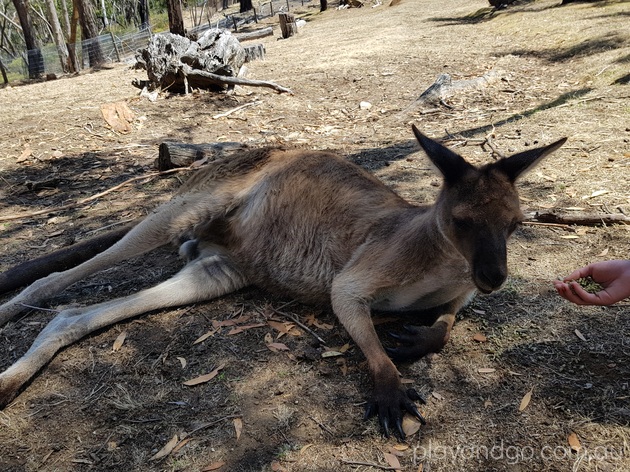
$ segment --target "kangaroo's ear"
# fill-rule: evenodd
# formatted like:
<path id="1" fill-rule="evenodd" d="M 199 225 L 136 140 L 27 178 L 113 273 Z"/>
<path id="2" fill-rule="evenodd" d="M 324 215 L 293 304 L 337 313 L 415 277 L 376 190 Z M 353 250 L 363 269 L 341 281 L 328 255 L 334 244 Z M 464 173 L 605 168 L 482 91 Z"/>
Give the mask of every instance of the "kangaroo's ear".
<path id="1" fill-rule="evenodd" d="M 457 154 L 449 149 L 424 135 L 417 129 L 415 125 L 412 125 L 412 129 L 418 142 L 434 165 L 439 169 L 447 183 L 455 183 L 469 170 L 474 169 L 474 167 Z"/>
<path id="2" fill-rule="evenodd" d="M 513 182 L 530 170 L 534 168 L 540 161 L 563 145 L 568 139 L 565 137 L 547 146 L 534 149 L 522 152 L 501 160 L 494 164 L 497 168 L 501 169 L 509 178 Z"/>

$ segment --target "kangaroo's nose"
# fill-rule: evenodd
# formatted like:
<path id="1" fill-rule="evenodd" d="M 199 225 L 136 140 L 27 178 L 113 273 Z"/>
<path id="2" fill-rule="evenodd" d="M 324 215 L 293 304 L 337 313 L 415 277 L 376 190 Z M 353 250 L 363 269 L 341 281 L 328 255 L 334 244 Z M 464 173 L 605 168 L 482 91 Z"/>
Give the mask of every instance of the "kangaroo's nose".
<path id="1" fill-rule="evenodd" d="M 505 281 L 507 277 L 507 269 L 502 267 L 492 266 L 479 267 L 475 272 L 474 277 L 475 283 L 480 290 L 485 293 L 489 293 L 498 289 Z"/>

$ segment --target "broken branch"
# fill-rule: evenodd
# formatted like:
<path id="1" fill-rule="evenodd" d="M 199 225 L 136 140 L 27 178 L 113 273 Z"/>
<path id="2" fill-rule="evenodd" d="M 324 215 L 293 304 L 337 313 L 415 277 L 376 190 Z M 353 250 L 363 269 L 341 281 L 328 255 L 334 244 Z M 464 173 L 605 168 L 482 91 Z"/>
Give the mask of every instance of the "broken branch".
<path id="1" fill-rule="evenodd" d="M 279 92 L 280 93 L 287 93 L 293 96 L 293 92 L 289 89 L 268 81 L 252 80 L 234 77 L 229 77 L 194 69 L 186 64 L 182 64 L 181 70 L 185 76 L 195 78 L 195 86 L 204 87 L 204 83 L 211 85 L 240 85 L 262 87 L 270 88 Z"/>
<path id="2" fill-rule="evenodd" d="M 630 224 L 630 218 L 622 214 L 599 214 L 589 215 L 585 214 L 579 215 L 560 215 L 553 212 L 545 213 L 536 214 L 535 218 L 539 221 L 545 223 L 551 223 L 569 225 L 576 225 L 589 226 L 613 224 Z"/>

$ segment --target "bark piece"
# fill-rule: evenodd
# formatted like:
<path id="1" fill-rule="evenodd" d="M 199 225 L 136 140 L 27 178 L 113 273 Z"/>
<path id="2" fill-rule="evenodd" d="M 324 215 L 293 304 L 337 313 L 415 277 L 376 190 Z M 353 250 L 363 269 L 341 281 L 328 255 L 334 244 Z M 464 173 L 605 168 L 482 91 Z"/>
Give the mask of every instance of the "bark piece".
<path id="1" fill-rule="evenodd" d="M 121 133 L 129 133 L 132 129 L 130 124 L 134 119 L 134 115 L 125 102 L 117 102 L 115 103 L 105 104 L 101 105 L 101 110 L 104 118 L 114 131 Z"/>
<path id="2" fill-rule="evenodd" d="M 225 158 L 237 152 L 248 150 L 250 147 L 243 143 L 234 142 L 216 143 L 193 144 L 181 143 L 163 142 L 159 148 L 159 155 L 155 162 L 155 166 L 158 170 L 163 171 L 178 167 L 185 167 L 190 166 L 193 162 L 205 160 L 213 160 Z"/>

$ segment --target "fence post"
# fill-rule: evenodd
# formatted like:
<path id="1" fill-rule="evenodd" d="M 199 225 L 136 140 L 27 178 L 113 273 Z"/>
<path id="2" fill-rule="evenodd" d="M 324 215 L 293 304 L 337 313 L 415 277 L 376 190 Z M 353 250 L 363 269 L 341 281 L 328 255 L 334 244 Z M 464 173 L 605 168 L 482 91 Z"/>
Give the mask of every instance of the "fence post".
<path id="1" fill-rule="evenodd" d="M 274 16 L 273 5 L 272 1 L 270 0 L 269 4 L 270 4 L 271 17 L 273 17 Z"/>
<path id="2" fill-rule="evenodd" d="M 115 49 L 117 60 L 117 62 L 121 62 L 121 57 L 119 49 L 114 36 L 112 32 L 110 30 L 110 35 Z"/>
<path id="3" fill-rule="evenodd" d="M 290 11 L 290 7 L 289 0 L 286 0 L 287 6 L 287 11 Z"/>

